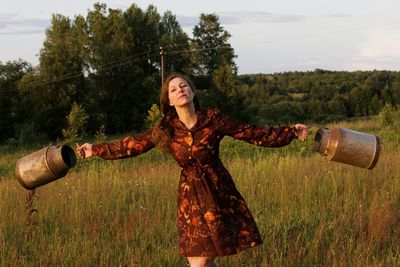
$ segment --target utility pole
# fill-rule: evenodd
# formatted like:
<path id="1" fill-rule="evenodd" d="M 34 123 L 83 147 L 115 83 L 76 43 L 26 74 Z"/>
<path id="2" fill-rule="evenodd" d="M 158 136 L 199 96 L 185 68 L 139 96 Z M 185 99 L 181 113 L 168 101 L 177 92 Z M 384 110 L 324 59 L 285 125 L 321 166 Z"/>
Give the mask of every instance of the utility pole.
<path id="1" fill-rule="evenodd" d="M 164 52 L 163 47 L 160 47 L 161 64 L 161 72 L 162 88 L 164 84 Z"/>

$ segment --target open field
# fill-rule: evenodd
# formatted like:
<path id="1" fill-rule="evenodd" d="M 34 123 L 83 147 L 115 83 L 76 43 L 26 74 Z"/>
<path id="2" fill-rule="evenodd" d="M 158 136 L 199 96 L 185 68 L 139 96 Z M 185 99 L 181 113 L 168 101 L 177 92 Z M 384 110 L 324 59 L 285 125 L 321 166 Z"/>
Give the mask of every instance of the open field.
<path id="1" fill-rule="evenodd" d="M 305 143 L 296 142 L 284 148 L 272 149 L 259 148 L 231 139 L 224 140 L 221 149 L 221 157 L 247 202 L 258 224 L 264 239 L 263 245 L 234 256 L 225 257 L 216 261 L 222 266 L 400 266 L 400 129 L 384 129 L 374 120 L 342 123 L 338 126 L 380 135 L 383 141 L 383 148 L 379 162 L 372 171 L 328 161 L 312 151 L 312 137 Z M 154 150 L 136 158 L 117 161 L 104 161 L 100 159 L 82 160 L 66 177 L 37 189 L 33 202 L 34 213 L 26 214 L 26 200 L 27 192 L 13 177 L 14 160 L 29 152 L 25 150 L 12 153 L 2 151 L 0 162 L 0 266 L 185 266 L 187 261 L 178 254 L 177 232 L 175 226 L 176 204 L 179 169 L 173 160 Z"/>

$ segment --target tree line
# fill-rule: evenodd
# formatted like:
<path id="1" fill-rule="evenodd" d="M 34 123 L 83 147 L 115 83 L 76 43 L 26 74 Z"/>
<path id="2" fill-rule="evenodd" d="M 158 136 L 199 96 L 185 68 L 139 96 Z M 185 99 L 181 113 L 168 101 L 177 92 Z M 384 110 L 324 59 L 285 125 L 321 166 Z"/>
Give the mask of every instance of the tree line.
<path id="1" fill-rule="evenodd" d="M 395 107 L 400 105 L 400 72 L 394 71 L 356 71 L 352 72 L 338 71 L 317 70 L 306 72 L 294 72 L 276 73 L 272 75 L 261 74 L 243 75 L 237 78 L 243 83 L 242 88 L 245 98 L 244 102 L 248 113 L 252 114 L 253 122 L 262 124 L 277 123 L 287 123 L 299 121 L 308 121 L 322 123 L 342 120 L 355 117 L 365 117 L 377 115 L 386 104 Z"/>
<path id="2" fill-rule="evenodd" d="M 400 102 L 400 73 L 385 71 L 357 72 L 335 72 L 320 70 L 309 72 L 289 72 L 285 73 L 237 75 L 237 67 L 234 61 L 236 56 L 229 42 L 230 33 L 222 27 L 216 14 L 200 14 L 198 24 L 193 27 L 191 39 L 184 31 L 174 15 L 168 10 L 161 15 L 152 4 L 145 11 L 133 4 L 125 10 L 107 8 L 105 4 L 96 3 L 85 16 L 79 15 L 71 19 L 58 13 L 52 16 L 51 25 L 46 31 L 46 37 L 39 55 L 39 64 L 34 67 L 23 59 L 0 64 L 0 142 L 45 143 L 51 140 L 70 139 L 87 136 L 122 133 L 142 130 L 147 125 L 146 118 L 151 113 L 154 118 L 154 103 L 158 103 L 161 80 L 160 50 L 164 52 L 164 73 L 181 72 L 191 77 L 196 85 L 201 104 L 205 107 L 217 107 L 239 119 L 258 124 L 275 124 L 299 121 L 315 121 L 322 122 L 350 117 L 376 115 L 387 102 L 397 106 Z"/>

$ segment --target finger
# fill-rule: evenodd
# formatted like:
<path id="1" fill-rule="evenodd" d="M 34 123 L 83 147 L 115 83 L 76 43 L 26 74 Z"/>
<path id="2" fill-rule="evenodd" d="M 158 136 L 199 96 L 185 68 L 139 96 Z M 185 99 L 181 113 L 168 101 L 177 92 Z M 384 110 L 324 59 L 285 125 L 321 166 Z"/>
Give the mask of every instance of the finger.
<path id="1" fill-rule="evenodd" d="M 85 158 L 85 152 L 83 150 L 79 150 L 79 155 L 81 158 Z"/>
<path id="2" fill-rule="evenodd" d="M 78 148 L 80 150 L 86 150 L 86 144 L 83 145 Z"/>

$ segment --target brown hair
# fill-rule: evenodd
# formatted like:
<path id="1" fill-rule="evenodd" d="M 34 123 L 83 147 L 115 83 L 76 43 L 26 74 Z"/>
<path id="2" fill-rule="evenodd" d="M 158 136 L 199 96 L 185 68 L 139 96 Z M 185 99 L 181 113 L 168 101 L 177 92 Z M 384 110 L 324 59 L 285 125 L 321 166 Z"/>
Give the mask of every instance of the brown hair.
<path id="1" fill-rule="evenodd" d="M 168 76 L 165 81 L 161 89 L 160 98 L 160 109 L 163 115 L 163 116 L 160 120 L 155 126 L 152 133 L 152 137 L 157 146 L 161 151 L 166 152 L 170 152 L 170 148 L 171 140 L 174 134 L 173 128 L 171 124 L 172 121 L 177 115 L 175 108 L 172 106 L 170 106 L 169 97 L 169 85 L 170 81 L 176 78 L 182 78 L 187 82 L 191 89 L 195 94 L 193 99 L 195 110 L 199 110 L 200 106 L 195 89 L 193 82 L 186 76 L 178 73 L 173 73 Z"/>

